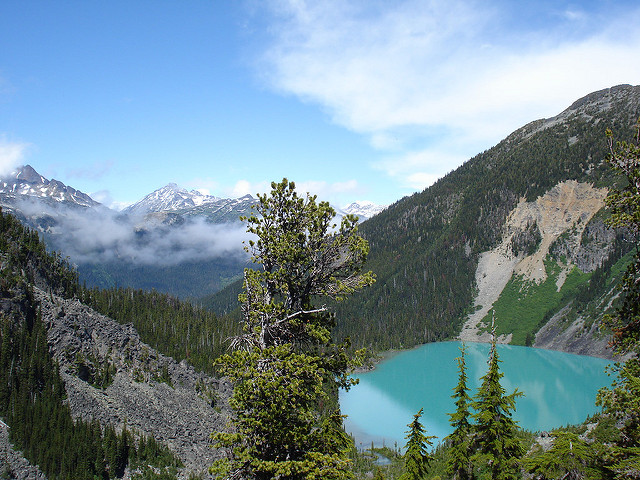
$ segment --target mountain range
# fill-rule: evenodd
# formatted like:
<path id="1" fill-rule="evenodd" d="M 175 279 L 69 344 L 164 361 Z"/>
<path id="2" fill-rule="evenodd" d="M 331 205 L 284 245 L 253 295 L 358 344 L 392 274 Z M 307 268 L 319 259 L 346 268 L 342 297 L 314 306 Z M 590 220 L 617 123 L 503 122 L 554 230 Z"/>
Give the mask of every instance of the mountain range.
<path id="1" fill-rule="evenodd" d="M 51 248 L 64 253 L 76 264 L 82 280 L 89 286 L 109 287 L 118 285 L 146 289 L 154 289 L 182 297 L 200 297 L 216 291 L 240 276 L 248 259 L 241 245 L 245 237 L 245 228 L 239 221 L 240 216 L 249 215 L 258 200 L 249 195 L 238 198 L 220 198 L 204 194 L 196 190 L 189 191 L 171 183 L 147 195 L 139 201 L 119 212 L 110 209 L 85 194 L 56 180 L 49 180 L 27 165 L 0 180 L 0 204 L 5 210 L 14 214 L 27 225 L 41 232 Z M 337 220 L 347 213 L 356 215 L 364 220 L 384 209 L 370 202 L 355 202 L 342 209 L 337 208 Z"/>
<path id="2" fill-rule="evenodd" d="M 403 348 L 430 341 L 459 337 L 478 340 L 486 337 L 490 317 L 494 317 L 503 342 L 544 346 L 607 356 L 604 338 L 597 333 L 602 311 L 594 308 L 598 301 L 610 307 L 615 301 L 607 296 L 634 242 L 625 233 L 606 229 L 603 198 L 616 179 L 605 161 L 609 150 L 604 132 L 610 127 L 619 139 L 630 139 L 640 111 L 640 87 L 623 85 L 588 94 L 551 119 L 536 120 L 516 131 L 494 147 L 477 155 L 424 191 L 402 199 L 382 210 L 369 204 L 360 204 L 356 213 L 377 213 L 362 223 L 360 230 L 371 246 L 368 267 L 377 274 L 377 283 L 366 291 L 336 306 L 340 319 L 337 336 L 350 336 L 354 344 L 378 349 Z M 241 271 L 247 264 L 247 255 L 241 250 L 244 228 L 227 220 L 249 212 L 255 198 L 221 199 L 170 184 L 152 193 L 121 213 L 93 203 L 86 195 L 25 167 L 0 185 L 1 205 L 41 232 L 49 245 L 72 259 L 85 283 L 102 287 L 125 286 L 163 291 L 184 297 L 199 298 L 223 315 L 235 309 Z"/>
<path id="3" fill-rule="evenodd" d="M 230 390 L 224 380 L 213 377 L 214 359 L 225 349 L 227 337 L 239 331 L 234 315 L 239 284 L 232 281 L 245 259 L 227 265 L 230 283 L 211 300 L 224 317 L 161 294 L 125 288 L 85 289 L 64 258 L 70 253 L 95 260 L 91 268 L 102 269 L 106 277 L 125 265 L 140 264 L 139 274 L 149 282 L 185 282 L 188 274 L 212 278 L 212 270 L 230 255 L 219 239 L 230 234 L 229 227 L 182 211 L 214 205 L 195 192 L 177 194 L 188 204 L 184 209 L 151 211 L 136 219 L 93 203 L 88 196 L 25 167 L 0 183 L 0 204 L 17 215 L 0 214 L 0 312 L 0 413 L 9 426 L 0 423 L 1 474 L 9 478 L 45 478 L 34 462 L 55 473 L 59 467 L 97 470 L 93 475 L 67 478 L 103 478 L 116 467 L 106 429 L 116 427 L 129 451 L 129 467 L 167 473 L 168 478 L 204 477 L 207 467 L 220 452 L 208 447 L 208 433 L 225 428 Z M 474 157 L 424 191 L 402 199 L 361 224 L 360 231 L 372 247 L 366 267 L 378 275 L 375 285 L 336 306 L 336 338 L 349 336 L 355 346 L 368 346 L 378 351 L 446 339 L 484 341 L 493 320 L 500 341 L 613 358 L 607 344 L 611 334 L 601 328 L 602 316 L 617 305 L 619 279 L 639 243 L 628 231 L 608 229 L 604 199 L 611 189 L 622 184 L 606 162 L 608 147 L 605 130 L 611 128 L 616 139 L 631 141 L 640 111 L 640 87 L 623 85 L 589 94 L 553 118 L 535 121 L 517 130 L 494 147 Z M 160 439 L 183 466 L 172 475 L 169 467 L 135 464 L 134 447 L 151 437 Z M 62 254 L 48 254 L 39 235 L 24 228 L 18 220 L 36 228 L 50 248 L 60 245 Z M 193 260 L 195 252 L 213 243 L 210 260 Z M 175 257 L 160 267 L 146 262 L 156 256 Z M 8 444 L 7 436 L 21 445 L 30 462 Z M 86 460 L 98 452 L 109 465 Z M 191 252 L 185 239 L 198 240 Z"/>

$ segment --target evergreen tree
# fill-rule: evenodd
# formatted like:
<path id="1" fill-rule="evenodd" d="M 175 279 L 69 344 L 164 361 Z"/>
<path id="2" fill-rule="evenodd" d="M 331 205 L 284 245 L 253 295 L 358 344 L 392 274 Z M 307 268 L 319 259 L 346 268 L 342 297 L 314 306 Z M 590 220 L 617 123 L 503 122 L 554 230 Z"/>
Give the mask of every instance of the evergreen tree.
<path id="1" fill-rule="evenodd" d="M 623 187 L 611 190 L 606 200 L 612 214 L 609 223 L 612 227 L 625 228 L 636 241 L 636 250 L 633 262 L 628 267 L 622 281 L 621 292 L 622 302 L 615 315 L 606 317 L 607 324 L 612 327 L 614 334 L 612 344 L 620 352 L 631 352 L 632 356 L 622 365 L 616 365 L 617 376 L 611 387 L 602 389 L 598 395 L 597 404 L 602 406 L 605 413 L 613 416 L 621 427 L 619 439 L 611 445 L 610 451 L 614 460 L 613 465 L 609 466 L 617 478 L 640 478 L 640 286 L 640 248 L 636 240 L 640 234 L 640 118 L 635 126 L 636 133 L 634 142 L 617 142 L 614 148 L 612 131 L 607 130 L 610 150 L 609 163 L 616 172 L 622 175 Z"/>
<path id="2" fill-rule="evenodd" d="M 512 418 L 512 413 L 515 409 L 515 399 L 523 394 L 516 389 L 511 395 L 506 395 L 505 389 L 501 386 L 500 381 L 504 374 L 500 371 L 494 331 L 490 350 L 488 372 L 481 378 L 482 383 L 475 397 L 473 407 L 476 412 L 473 416 L 476 420 L 474 442 L 475 453 L 472 457 L 474 464 L 479 471 L 480 477 L 493 480 L 512 479 L 518 477 L 518 460 L 524 454 L 524 450 L 517 436 L 517 424 Z"/>
<path id="3" fill-rule="evenodd" d="M 447 438 L 449 447 L 449 458 L 447 464 L 447 472 L 456 480 L 466 480 L 470 478 L 472 470 L 470 458 L 470 439 L 471 429 L 469 408 L 471 399 L 468 393 L 465 358 L 466 346 L 463 344 L 460 350 L 462 354 L 457 358 L 459 373 L 459 381 L 455 388 L 452 397 L 455 401 L 456 409 L 456 413 L 450 414 L 450 424 L 454 430 Z"/>
<path id="4" fill-rule="evenodd" d="M 381 468 L 378 466 L 376 466 L 372 479 L 373 480 L 385 480 Z"/>
<path id="5" fill-rule="evenodd" d="M 349 440 L 344 431 L 336 397 L 338 386 L 347 388 L 352 384 L 346 375 L 351 367 L 346 344 L 334 345 L 331 340 L 334 318 L 325 305 L 317 306 L 313 303 L 324 297 L 339 299 L 373 282 L 373 274 L 359 273 L 368 253 L 368 245 L 357 233 L 357 220 L 352 216 L 344 217 L 339 228 L 331 222 L 336 213 L 327 202 L 316 203 L 316 196 L 298 197 L 293 182 L 284 179 L 281 183 L 272 183 L 271 195 L 259 195 L 257 214 L 245 219 L 248 223 L 248 232 L 256 236 L 247 246 L 258 269 L 246 269 L 244 275 L 244 292 L 239 297 L 242 307 L 244 333 L 231 341 L 236 351 L 220 359 L 220 371 L 234 383 L 234 392 L 230 402 L 235 414 L 232 420 L 233 433 L 217 433 L 213 435 L 216 446 L 226 449 L 228 456 L 215 462 L 210 470 L 220 478 L 283 479 L 349 478 L 347 454 Z"/>
<path id="6" fill-rule="evenodd" d="M 554 442 L 550 449 L 532 455 L 525 462 L 525 469 L 537 479 L 543 480 L 560 478 L 570 480 L 598 480 L 604 478 L 603 472 L 598 469 L 594 468 L 594 456 L 591 446 L 580 439 L 575 433 L 562 431 L 554 434 Z"/>
<path id="7" fill-rule="evenodd" d="M 404 462 L 405 472 L 401 475 L 400 480 L 417 480 L 424 479 L 427 473 L 429 464 L 433 457 L 428 451 L 428 447 L 432 445 L 432 439 L 437 438 L 434 436 L 429 436 L 425 435 L 425 429 L 419 420 L 423 413 L 423 409 L 420 409 L 418 413 L 414 415 L 413 421 L 407 425 L 409 429 L 406 436 L 407 442 L 405 446 Z"/>
<path id="8" fill-rule="evenodd" d="M 623 353 L 634 349 L 637 354 L 640 343 L 640 246 L 637 239 L 640 234 L 640 118 L 636 127 L 635 142 L 617 142 L 614 148 L 612 131 L 607 130 L 607 135 L 609 139 L 610 153 L 608 162 L 617 173 L 622 176 L 623 188 L 613 189 L 609 192 L 606 201 L 612 213 L 609 223 L 610 226 L 626 229 L 635 241 L 635 253 L 634 260 L 628 267 L 622 283 L 622 304 L 614 316 L 608 317 L 608 324 L 613 327 L 614 335 L 613 344 Z"/>

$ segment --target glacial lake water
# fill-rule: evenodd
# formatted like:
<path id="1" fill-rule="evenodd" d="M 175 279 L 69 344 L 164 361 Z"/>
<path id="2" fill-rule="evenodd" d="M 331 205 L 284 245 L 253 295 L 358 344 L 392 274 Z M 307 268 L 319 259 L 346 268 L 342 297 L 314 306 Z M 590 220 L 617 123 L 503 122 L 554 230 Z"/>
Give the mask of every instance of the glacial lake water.
<path id="1" fill-rule="evenodd" d="M 437 435 L 436 443 L 452 432 L 447 413 L 454 413 L 455 407 L 451 396 L 458 381 L 458 368 L 455 358 L 460 356 L 460 342 L 444 342 L 424 345 L 412 350 L 402 352 L 379 364 L 372 371 L 355 375 L 361 381 L 348 392 L 340 391 L 341 412 L 346 415 L 345 428 L 355 439 L 357 448 L 369 448 L 372 442 L 377 446 L 404 447 L 407 426 L 421 407 L 424 411 L 421 421 L 429 435 Z M 594 404 L 598 388 L 611 385 L 612 377 L 608 376 L 604 368 L 613 362 L 597 358 L 518 346 L 498 345 L 501 372 L 505 373 L 501 383 L 509 395 L 516 388 L 526 395 L 517 400 L 514 418 L 522 428 L 534 431 L 543 431 L 569 424 L 581 423 L 589 415 L 600 411 Z M 481 382 L 480 378 L 487 372 L 488 344 L 468 343 L 465 357 L 467 369 L 469 393 L 473 398 Z"/>

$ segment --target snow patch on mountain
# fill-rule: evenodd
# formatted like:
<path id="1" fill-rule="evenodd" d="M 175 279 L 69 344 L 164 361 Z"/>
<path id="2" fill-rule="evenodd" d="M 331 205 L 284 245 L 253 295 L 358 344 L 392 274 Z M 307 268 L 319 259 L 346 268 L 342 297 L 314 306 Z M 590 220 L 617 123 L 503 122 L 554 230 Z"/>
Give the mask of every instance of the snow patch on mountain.
<path id="1" fill-rule="evenodd" d="M 348 214 L 357 216 L 361 222 L 370 218 L 384 210 L 388 206 L 374 204 L 373 202 L 367 201 L 357 201 L 336 210 L 337 216 L 342 217 Z"/>
<path id="2" fill-rule="evenodd" d="M 4 203 L 12 203 L 20 199 L 27 197 L 49 200 L 70 205 L 85 207 L 95 207 L 101 205 L 88 195 L 64 184 L 54 179 L 49 180 L 36 172 L 29 164 L 20 168 L 8 175 L 0 179 L 0 197 Z"/>
<path id="3" fill-rule="evenodd" d="M 206 195 L 197 190 L 188 191 L 180 187 L 174 183 L 169 184 L 147 195 L 142 199 L 134 204 L 124 209 L 123 212 L 134 216 L 142 216 L 152 212 L 173 211 L 178 211 L 219 202 L 223 199 L 214 196 Z"/>

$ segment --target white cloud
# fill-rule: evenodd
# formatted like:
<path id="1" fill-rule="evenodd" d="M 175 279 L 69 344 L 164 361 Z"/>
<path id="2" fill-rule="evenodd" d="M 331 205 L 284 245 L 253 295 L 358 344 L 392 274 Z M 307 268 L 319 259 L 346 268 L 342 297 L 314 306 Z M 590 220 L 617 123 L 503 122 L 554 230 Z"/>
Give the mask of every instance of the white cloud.
<path id="1" fill-rule="evenodd" d="M 416 172 L 409 174 L 406 178 L 406 182 L 408 186 L 418 191 L 424 190 L 426 188 L 434 184 L 438 179 L 441 175 L 434 174 L 425 172 Z"/>
<path id="2" fill-rule="evenodd" d="M 185 262 L 202 261 L 218 258 L 244 257 L 242 242 L 247 239 L 246 226 L 240 222 L 229 224 L 211 224 L 203 218 L 187 218 L 184 223 L 177 226 L 165 225 L 159 222 L 147 221 L 140 223 L 112 212 L 103 210 L 69 208 L 62 205 L 53 206 L 25 199 L 20 205 L 20 209 L 27 215 L 43 216 L 48 214 L 56 220 L 54 225 L 49 229 L 50 238 L 56 250 L 65 252 L 76 263 L 100 263 L 118 260 L 137 265 L 174 265 Z"/>
<path id="3" fill-rule="evenodd" d="M 385 171 L 391 177 L 397 179 L 403 187 L 415 190 L 421 190 L 433 184 L 439 178 L 445 175 L 452 170 L 451 165 L 459 165 L 467 159 L 460 155 L 457 156 L 450 153 L 445 149 L 440 150 L 434 149 L 408 152 L 402 155 L 390 157 L 374 164 L 374 168 Z"/>
<path id="4" fill-rule="evenodd" d="M 579 10 L 550 12 L 548 25 L 524 31 L 522 19 L 506 20 L 505 3 L 491 5 L 470 0 L 379 2 L 336 1 L 308 2 L 300 0 L 271 2 L 275 15 L 272 27 L 273 41 L 268 47 L 261 64 L 266 79 L 274 89 L 321 106 L 337 124 L 370 137 L 371 145 L 383 152 L 393 152 L 398 165 L 390 158 L 375 165 L 409 184 L 425 183 L 431 176 L 446 173 L 473 155 L 491 146 L 514 130 L 532 120 L 557 114 L 583 95 L 621 83 L 637 83 L 640 76 L 640 63 L 635 61 L 640 51 L 640 9 L 628 5 L 607 15 Z M 415 143 L 421 143 L 421 155 L 440 156 L 448 165 L 431 164 L 410 168 L 404 164 L 416 149 Z M 441 156 L 447 146 L 454 151 L 448 159 Z M 568 24 L 575 26 L 569 33 Z"/>
<path id="5" fill-rule="evenodd" d="M 242 179 L 236 182 L 234 186 L 230 189 L 225 190 L 227 195 L 233 198 L 238 198 L 246 195 L 250 195 L 256 197 L 256 193 L 264 193 L 270 190 L 270 185 L 266 182 L 260 182 L 252 183 L 247 180 Z"/>
<path id="6" fill-rule="evenodd" d="M 23 164 L 26 152 L 30 146 L 28 143 L 10 141 L 0 135 L 0 175 L 4 175 L 12 172 L 17 167 Z"/>

